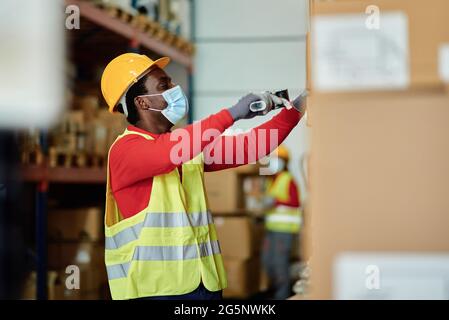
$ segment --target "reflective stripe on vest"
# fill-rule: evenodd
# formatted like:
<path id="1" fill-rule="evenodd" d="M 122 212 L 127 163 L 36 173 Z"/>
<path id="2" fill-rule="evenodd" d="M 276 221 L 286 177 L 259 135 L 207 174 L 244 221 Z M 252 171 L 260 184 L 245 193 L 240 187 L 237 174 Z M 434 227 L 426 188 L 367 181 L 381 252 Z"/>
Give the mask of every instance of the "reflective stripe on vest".
<path id="1" fill-rule="evenodd" d="M 133 241 L 138 239 L 140 233 L 142 228 L 179 227 L 185 227 L 190 226 L 194 227 L 199 226 L 204 226 L 212 223 L 212 218 L 210 212 L 198 213 L 192 213 L 188 214 L 181 212 L 183 213 L 150 213 L 146 215 L 144 221 L 135 225 L 129 227 L 112 236 L 106 236 L 105 243 L 106 249 L 116 249 Z"/>
<path id="2" fill-rule="evenodd" d="M 266 217 L 268 223 L 269 222 L 275 223 L 277 222 L 288 223 L 300 225 L 302 221 L 302 219 L 299 215 L 285 215 L 281 213 L 277 213 L 275 214 L 271 214 Z"/>
<path id="3" fill-rule="evenodd" d="M 301 227 L 302 221 L 301 211 L 298 208 L 282 209 L 278 211 L 278 207 L 276 207 L 267 214 L 265 220 L 265 226 L 267 230 L 277 232 L 298 233 Z"/>
<path id="4" fill-rule="evenodd" d="M 195 259 L 221 253 L 218 241 L 212 241 L 203 243 L 181 246 L 137 246 L 133 255 L 132 261 L 165 261 L 184 260 Z M 130 262 L 107 266 L 108 280 L 127 277 L 128 271 L 131 261 Z"/>

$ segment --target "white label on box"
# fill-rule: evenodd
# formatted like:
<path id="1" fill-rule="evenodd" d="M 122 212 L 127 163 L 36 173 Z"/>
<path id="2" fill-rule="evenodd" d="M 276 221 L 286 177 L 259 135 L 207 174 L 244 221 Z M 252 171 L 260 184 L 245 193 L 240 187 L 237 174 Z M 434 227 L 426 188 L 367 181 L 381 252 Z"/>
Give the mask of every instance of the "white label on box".
<path id="1" fill-rule="evenodd" d="M 444 44 L 440 46 L 439 51 L 439 73 L 440 77 L 445 83 L 449 83 L 449 44 Z"/>
<path id="2" fill-rule="evenodd" d="M 322 15 L 314 17 L 313 21 L 312 36 L 313 85 L 317 91 L 373 90 L 378 89 L 403 89 L 408 87 L 410 81 L 408 37 L 408 18 L 403 12 L 380 12 L 379 19 L 379 24 L 371 28 L 368 22 L 370 15 L 360 14 Z"/>
<path id="3" fill-rule="evenodd" d="M 449 299 L 449 293 L 447 289 L 449 284 L 449 254 L 371 253 L 344 253 L 337 258 L 334 265 L 333 281 L 334 298 L 339 299 L 413 299 Z"/>

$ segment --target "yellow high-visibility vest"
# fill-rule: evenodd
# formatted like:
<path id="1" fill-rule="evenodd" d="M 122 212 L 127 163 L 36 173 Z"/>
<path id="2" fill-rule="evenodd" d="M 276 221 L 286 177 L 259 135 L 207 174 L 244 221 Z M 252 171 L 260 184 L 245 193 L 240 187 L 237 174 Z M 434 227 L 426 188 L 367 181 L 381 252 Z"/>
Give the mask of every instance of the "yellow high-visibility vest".
<path id="1" fill-rule="evenodd" d="M 208 209 L 204 183 L 203 157 L 201 153 L 198 157 L 182 165 L 182 183 L 177 168 L 166 174 L 154 176 L 150 200 L 146 208 L 130 218 L 123 219 L 112 193 L 110 184 L 109 163 L 108 164 L 105 222 L 105 261 L 111 293 L 113 299 L 129 299 L 154 296 L 177 295 L 188 293 L 196 289 L 201 281 L 208 290 L 213 291 L 224 289 L 227 285 L 226 277 L 215 228 L 212 217 Z M 125 135 L 138 134 L 147 139 L 154 139 L 149 135 L 126 130 L 114 143 Z"/>
<path id="2" fill-rule="evenodd" d="M 278 232 L 296 233 L 300 230 L 302 219 L 302 214 L 300 209 L 298 208 L 282 205 L 277 205 L 266 213 L 265 222 L 266 230 Z M 271 183 L 268 188 L 268 194 L 275 199 L 281 201 L 289 201 L 289 187 L 290 183 L 293 179 L 293 176 L 287 171 L 282 171 Z"/>

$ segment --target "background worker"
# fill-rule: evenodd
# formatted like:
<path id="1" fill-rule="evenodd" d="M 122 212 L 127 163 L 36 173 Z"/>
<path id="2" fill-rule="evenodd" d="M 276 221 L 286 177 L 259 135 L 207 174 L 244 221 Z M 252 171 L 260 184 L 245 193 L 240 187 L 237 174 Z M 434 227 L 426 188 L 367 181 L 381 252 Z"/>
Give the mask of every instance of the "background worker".
<path id="1" fill-rule="evenodd" d="M 250 152 L 256 152 L 256 160 L 272 152 L 274 147 L 284 140 L 304 114 L 305 102 L 302 96 L 291 102 L 292 107 L 284 110 L 270 120 L 247 133 L 238 136 L 226 136 L 220 135 L 236 121 L 264 114 L 250 112 L 249 103 L 263 99 L 271 107 L 278 97 L 267 94 L 262 96 L 249 94 L 240 99 L 235 105 L 188 126 L 170 131 L 188 112 L 188 101 L 181 88 L 175 85 L 163 69 L 170 62 L 167 57 L 154 61 L 143 55 L 127 53 L 112 60 L 105 69 L 101 81 L 102 92 L 111 112 L 123 112 L 130 124 L 109 150 L 105 222 L 106 245 L 105 258 L 112 298 L 117 299 L 149 298 L 154 299 L 220 299 L 222 289 L 226 288 L 226 278 L 215 229 L 207 204 L 203 180 L 204 172 L 226 169 L 248 163 Z M 173 149 L 179 150 L 179 143 L 187 152 L 180 163 L 173 160 Z M 241 151 L 236 140 L 244 138 L 255 137 L 256 148 L 252 150 L 248 138 Z M 200 139 L 206 131 L 211 129 L 219 133 L 206 140 Z M 277 129 L 277 141 L 270 142 L 271 136 L 265 130 Z M 262 150 L 257 149 L 259 138 L 266 141 Z M 181 140 L 174 138 L 187 135 L 188 139 Z"/>
<path id="2" fill-rule="evenodd" d="M 265 270 L 268 276 L 271 288 L 274 289 L 274 299 L 285 299 L 291 295 L 291 287 L 289 270 L 290 256 L 293 243 L 297 239 L 301 223 L 301 208 L 299 189 L 292 175 L 288 170 L 288 165 L 290 157 L 288 150 L 285 146 L 280 145 L 270 158 L 269 166 L 274 175 L 267 185 L 267 203 L 269 208 L 265 216 L 265 237 L 263 245 L 263 262 Z"/>

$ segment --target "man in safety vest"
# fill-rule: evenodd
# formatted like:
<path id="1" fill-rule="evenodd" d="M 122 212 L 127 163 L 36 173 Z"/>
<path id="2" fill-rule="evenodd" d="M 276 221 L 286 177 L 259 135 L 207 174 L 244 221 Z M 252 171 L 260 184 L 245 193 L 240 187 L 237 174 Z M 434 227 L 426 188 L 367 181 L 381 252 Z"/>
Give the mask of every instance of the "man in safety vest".
<path id="1" fill-rule="evenodd" d="M 293 243 L 297 236 L 301 225 L 301 216 L 299 190 L 292 175 L 288 170 L 288 165 L 290 156 L 286 147 L 281 144 L 270 159 L 269 167 L 274 175 L 267 185 L 267 204 L 269 208 L 265 216 L 265 238 L 263 246 L 263 263 L 269 279 L 270 283 L 274 290 L 274 299 L 285 299 L 290 296 L 291 288 L 289 270 L 290 255 Z"/>
<path id="2" fill-rule="evenodd" d="M 263 124 L 247 133 L 237 136 L 222 136 L 223 132 L 238 120 L 266 114 L 266 112 L 251 113 L 249 106 L 252 102 L 264 100 L 270 110 L 278 98 L 268 93 L 246 95 L 233 106 L 183 128 L 171 130 L 188 112 L 188 101 L 180 86 L 175 85 L 163 69 L 169 62 L 169 58 L 164 57 L 154 61 L 146 56 L 127 52 L 115 58 L 106 67 L 101 78 L 101 89 L 110 111 L 123 113 L 130 124 L 111 146 L 108 157 L 105 223 L 105 260 L 112 299 L 220 299 L 227 282 L 215 228 L 208 208 L 203 179 L 204 172 L 232 168 L 258 159 L 272 152 L 285 138 L 300 120 L 305 111 L 305 98 L 301 96 L 290 102 L 290 106 Z M 277 130 L 277 135 L 267 134 L 267 130 Z M 236 139 L 243 139 L 245 143 L 240 145 Z"/>

